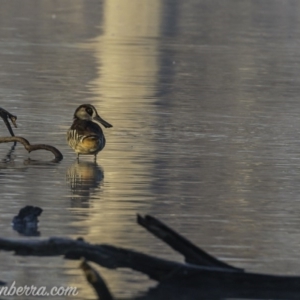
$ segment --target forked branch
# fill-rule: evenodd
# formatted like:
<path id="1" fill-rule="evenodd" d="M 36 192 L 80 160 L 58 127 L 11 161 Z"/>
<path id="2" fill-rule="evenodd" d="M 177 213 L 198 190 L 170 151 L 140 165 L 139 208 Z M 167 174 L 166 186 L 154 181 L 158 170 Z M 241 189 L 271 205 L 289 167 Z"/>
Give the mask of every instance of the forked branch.
<path id="1" fill-rule="evenodd" d="M 43 149 L 49 151 L 53 153 L 55 157 L 54 161 L 57 162 L 63 159 L 63 156 L 61 152 L 56 148 L 50 145 L 42 144 L 35 144 L 31 145 L 28 140 L 22 137 L 16 137 L 9 122 L 9 119 L 15 127 L 17 127 L 16 123 L 17 117 L 13 115 L 4 109 L 0 107 L 0 116 L 3 120 L 7 128 L 11 135 L 11 137 L 0 137 L 0 143 L 3 143 L 14 142 L 14 147 L 17 141 L 18 142 L 22 144 L 26 150 L 30 153 L 30 152 Z"/>

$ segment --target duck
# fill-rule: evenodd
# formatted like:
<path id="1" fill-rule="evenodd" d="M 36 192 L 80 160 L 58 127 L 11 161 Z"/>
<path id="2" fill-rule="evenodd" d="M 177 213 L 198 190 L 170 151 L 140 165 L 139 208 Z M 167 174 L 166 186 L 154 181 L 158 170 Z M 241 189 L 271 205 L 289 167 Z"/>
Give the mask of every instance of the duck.
<path id="1" fill-rule="evenodd" d="M 74 113 L 73 122 L 71 126 L 67 132 L 67 141 L 69 145 L 77 154 L 77 160 L 79 160 L 79 155 L 94 155 L 95 162 L 99 152 L 105 147 L 106 141 L 104 134 L 101 128 L 98 123 L 101 123 L 105 128 L 109 128 L 113 127 L 112 125 L 100 117 L 96 109 L 93 105 L 89 104 L 82 104 L 76 109 Z"/>

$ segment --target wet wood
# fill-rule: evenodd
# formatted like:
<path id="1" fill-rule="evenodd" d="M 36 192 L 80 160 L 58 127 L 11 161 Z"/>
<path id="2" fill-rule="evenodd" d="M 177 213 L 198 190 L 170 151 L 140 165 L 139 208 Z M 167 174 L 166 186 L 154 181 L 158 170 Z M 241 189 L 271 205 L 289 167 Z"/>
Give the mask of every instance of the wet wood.
<path id="1" fill-rule="evenodd" d="M 6 110 L 2 108 L 0 108 L 0 116 L 3 120 L 7 128 L 11 135 L 12 136 L 14 136 L 14 133 L 12 129 L 8 120 L 10 120 L 14 126 L 15 127 L 17 128 L 17 124 L 16 123 L 17 117 Z"/>
<path id="2" fill-rule="evenodd" d="M 113 300 L 113 297 L 108 288 L 105 282 L 98 272 L 88 264 L 86 260 L 84 259 L 80 265 L 80 267 L 83 271 L 87 281 L 89 282 L 94 289 L 97 295 L 99 300 Z"/>
<path id="3" fill-rule="evenodd" d="M 148 275 L 151 278 L 162 283 L 175 284 L 179 284 L 186 287 L 201 288 L 208 286 L 217 286 L 220 288 L 235 286 L 246 289 L 270 291 L 281 291 L 283 287 L 285 291 L 296 292 L 300 294 L 300 277 L 296 276 L 282 276 L 258 274 L 243 272 L 221 268 L 194 265 L 171 261 L 158 258 L 131 250 L 116 247 L 108 245 L 93 245 L 81 240 L 77 240 L 61 238 L 52 238 L 45 240 L 34 240 L 6 239 L 0 238 L 0 250 L 13 251 L 18 255 L 45 256 L 58 256 L 63 255 L 68 259 L 80 259 L 83 257 L 88 260 L 110 269 L 121 268 L 130 268 Z"/>
<path id="4" fill-rule="evenodd" d="M 176 251 L 180 253 L 184 256 L 187 263 L 203 266 L 207 266 L 218 267 L 230 270 L 243 271 L 243 269 L 237 268 L 223 262 L 210 255 L 173 230 L 169 227 L 157 219 L 151 216 L 147 215 L 144 217 L 137 215 L 137 220 L 138 224 L 142 226 L 154 235 L 163 241 Z"/>
<path id="5" fill-rule="evenodd" d="M 0 143 L 17 142 L 21 143 L 24 147 L 29 153 L 33 151 L 40 150 L 45 150 L 49 151 L 53 153 L 55 157 L 55 161 L 57 162 L 62 160 L 63 158 L 63 156 L 61 152 L 56 148 L 50 145 L 42 144 L 30 144 L 28 140 L 22 137 L 13 136 L 11 137 L 0 137 Z"/>
<path id="6" fill-rule="evenodd" d="M 157 294 L 162 290 L 164 295 L 169 288 L 177 294 L 179 300 L 180 290 L 184 289 L 183 298 L 189 293 L 192 295 L 215 296 L 209 299 L 220 299 L 225 296 L 244 298 L 275 299 L 300 299 L 300 276 L 284 276 L 244 272 L 227 264 L 220 267 L 221 262 L 193 244 L 160 221 L 150 216 L 142 217 L 138 215 L 138 222 L 151 232 L 185 255 L 186 260 L 195 260 L 196 264 L 176 262 L 155 257 L 131 250 L 103 244 L 90 244 L 80 238 L 76 240 L 56 237 L 43 240 L 37 239 L 10 239 L 0 238 L 0 250 L 14 251 L 16 255 L 31 256 L 63 256 L 67 259 L 85 259 L 110 269 L 123 268 L 129 268 L 143 273 L 160 283 L 156 290 Z M 146 296 L 139 299 L 148 299 Z"/>
<path id="7" fill-rule="evenodd" d="M 53 153 L 55 157 L 54 162 L 58 162 L 62 160 L 63 156 L 61 152 L 56 148 L 50 145 L 42 144 L 30 144 L 28 140 L 22 137 L 16 137 L 9 122 L 9 119 L 16 128 L 17 126 L 16 122 L 17 118 L 17 117 L 6 110 L 2 108 L 0 108 L 0 116 L 3 120 L 5 124 L 11 135 L 11 137 L 0 137 L 0 143 L 3 143 L 14 142 L 14 146 L 15 146 L 17 142 L 21 143 L 24 147 L 29 153 L 33 151 L 40 150 L 45 150 L 49 151 Z M 14 150 L 14 148 L 11 149 Z"/>

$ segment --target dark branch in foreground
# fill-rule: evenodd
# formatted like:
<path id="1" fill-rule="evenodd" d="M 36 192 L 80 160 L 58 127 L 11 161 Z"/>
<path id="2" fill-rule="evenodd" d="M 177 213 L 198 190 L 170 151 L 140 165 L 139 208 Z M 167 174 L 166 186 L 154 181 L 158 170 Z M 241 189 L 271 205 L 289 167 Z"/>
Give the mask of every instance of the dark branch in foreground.
<path id="1" fill-rule="evenodd" d="M 203 266 L 207 266 L 223 268 L 228 270 L 243 271 L 243 270 L 232 266 L 225 263 L 221 261 L 210 255 L 198 247 L 193 244 L 188 240 L 158 220 L 153 217 L 146 215 L 144 218 L 137 214 L 137 220 L 138 224 L 142 226 L 154 235 L 159 238 L 167 244 L 176 251 L 180 253 L 185 257 L 185 261 L 188 263 Z"/>
<path id="2" fill-rule="evenodd" d="M 90 283 L 96 292 L 99 300 L 113 300 L 113 298 L 105 282 L 96 270 L 89 265 L 84 259 L 80 265 L 80 267 L 83 271 L 87 281 Z"/>
<path id="3" fill-rule="evenodd" d="M 61 152 L 56 148 L 52 146 L 44 144 L 35 144 L 31 145 L 28 140 L 24 139 L 26 138 L 13 136 L 11 137 L 0 137 L 0 143 L 17 142 L 21 143 L 24 147 L 29 153 L 33 151 L 40 150 L 42 149 L 45 150 L 49 151 L 53 153 L 55 157 L 55 162 L 61 161 L 63 158 L 63 156 Z"/>
<path id="4" fill-rule="evenodd" d="M 189 299 L 197 299 L 201 296 L 211 299 L 223 299 L 227 297 L 235 298 L 276 299 L 300 299 L 300 276 L 282 276 L 242 272 L 227 264 L 220 268 L 220 261 L 212 257 L 158 220 L 150 216 L 143 217 L 139 216 L 137 221 L 150 231 L 173 247 L 185 255 L 186 260 L 194 259 L 198 264 L 182 263 L 158 258 L 131 250 L 116 247 L 108 245 L 96 245 L 90 244 L 80 239 L 76 240 L 65 238 L 52 238 L 45 240 L 35 239 L 25 240 L 0 238 L 0 250 L 13 251 L 18 255 L 45 256 L 63 256 L 68 259 L 86 259 L 109 269 L 124 268 L 129 268 L 143 273 L 160 283 L 157 288 L 146 296 L 138 299 L 172 299 L 165 294 L 171 291 L 176 299 L 186 299 L 186 295 L 190 295 Z M 92 284 L 101 280 L 86 266 L 86 274 L 92 276 L 89 280 Z M 154 298 L 146 298 L 154 293 Z M 178 296 L 182 293 L 182 298 Z"/>

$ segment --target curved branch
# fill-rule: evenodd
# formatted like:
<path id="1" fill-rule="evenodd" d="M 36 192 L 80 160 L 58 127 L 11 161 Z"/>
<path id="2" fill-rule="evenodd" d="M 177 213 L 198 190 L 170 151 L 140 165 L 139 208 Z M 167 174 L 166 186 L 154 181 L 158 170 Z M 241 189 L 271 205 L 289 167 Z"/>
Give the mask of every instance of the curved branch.
<path id="1" fill-rule="evenodd" d="M 55 161 L 57 162 L 63 159 L 63 156 L 61 152 L 56 148 L 50 145 L 42 144 L 35 144 L 31 145 L 29 142 L 29 141 L 22 137 L 13 136 L 11 137 L 0 137 L 0 143 L 17 142 L 21 143 L 28 152 L 30 153 L 30 152 L 42 149 L 49 151 L 53 153 L 55 157 Z"/>

